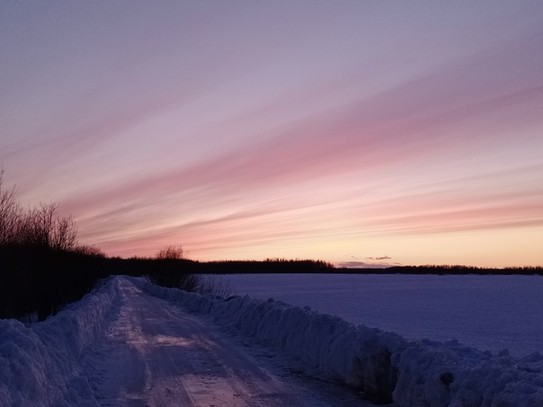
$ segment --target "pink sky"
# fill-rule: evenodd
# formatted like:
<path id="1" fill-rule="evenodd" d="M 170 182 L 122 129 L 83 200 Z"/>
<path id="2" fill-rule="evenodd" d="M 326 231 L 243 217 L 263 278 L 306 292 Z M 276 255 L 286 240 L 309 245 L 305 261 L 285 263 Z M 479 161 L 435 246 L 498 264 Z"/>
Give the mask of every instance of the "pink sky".
<path id="1" fill-rule="evenodd" d="M 151 255 L 166 244 L 182 244 L 189 257 L 196 260 L 286 258 L 317 258 L 338 263 L 355 262 L 374 264 L 465 264 L 481 266 L 543 265 L 543 3 L 539 1 L 409 2 L 325 2 L 303 1 L 246 2 L 122 1 L 112 3 L 57 1 L 53 3 L 5 2 L 0 5 L 0 162 L 6 170 L 5 182 L 15 184 L 25 206 L 54 200 L 77 219 L 81 242 L 97 246 L 112 256 Z"/>

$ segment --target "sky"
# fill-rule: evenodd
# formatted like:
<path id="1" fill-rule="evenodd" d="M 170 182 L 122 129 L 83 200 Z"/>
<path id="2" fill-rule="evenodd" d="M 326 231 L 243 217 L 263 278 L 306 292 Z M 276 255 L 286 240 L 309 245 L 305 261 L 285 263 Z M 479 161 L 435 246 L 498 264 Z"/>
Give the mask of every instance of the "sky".
<path id="1" fill-rule="evenodd" d="M 43 202 L 59 202 L 61 213 L 75 216 L 81 243 L 95 245 L 111 256 L 150 256 L 166 245 L 182 245 L 188 258 L 202 260 L 287 258 L 320 259 L 341 265 L 458 264 L 491 267 L 543 265 L 543 2 L 539 1 L 308 1 L 104 1 L 82 2 L 55 0 L 44 2 L 4 0 L 0 2 L 0 162 L 5 171 L 4 184 L 13 184 L 22 203 L 31 207 Z"/>

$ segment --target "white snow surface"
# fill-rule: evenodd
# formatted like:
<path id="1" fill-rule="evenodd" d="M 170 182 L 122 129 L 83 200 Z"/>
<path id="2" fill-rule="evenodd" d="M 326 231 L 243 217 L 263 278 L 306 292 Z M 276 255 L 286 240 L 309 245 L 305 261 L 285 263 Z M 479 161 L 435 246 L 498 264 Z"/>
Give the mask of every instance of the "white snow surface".
<path id="1" fill-rule="evenodd" d="M 304 306 L 308 305 L 320 312 L 336 315 L 351 323 L 364 325 L 398 333 L 403 337 L 412 340 L 428 339 L 443 342 L 455 339 L 468 346 L 497 353 L 506 348 L 514 356 L 519 358 L 537 351 L 543 354 L 543 276 L 535 275 L 416 275 L 394 274 L 349 274 L 323 273 L 319 274 L 245 274 L 208 276 L 213 284 L 225 286 L 232 293 L 265 300 L 271 297 L 293 305 Z"/>
<path id="2" fill-rule="evenodd" d="M 396 334 L 349 323 L 339 318 L 270 299 L 266 301 L 237 296 L 223 297 L 203 295 L 150 285 L 142 279 L 115 277 L 78 302 L 46 321 L 28 326 L 13 320 L 0 320 L 0 406 L 21 406 L 174 405 L 166 399 L 174 394 L 187 400 L 184 405 L 211 405 L 210 387 L 218 386 L 229 397 L 215 405 L 318 405 L 315 398 L 289 400 L 281 392 L 285 385 L 247 361 L 250 357 L 241 355 L 233 340 L 206 334 L 215 330 L 208 320 L 214 320 L 224 329 L 263 343 L 270 349 L 287 353 L 302 361 L 307 372 L 354 387 L 381 399 L 392 399 L 395 406 L 543 406 L 543 357 L 538 352 L 518 360 L 506 352 L 496 353 L 478 351 L 455 342 L 409 341 Z M 247 399 L 247 390 L 265 392 L 265 383 L 272 390 L 265 399 Z M 142 400 L 142 391 L 151 394 L 156 398 Z M 208 366 L 218 359 L 222 365 L 214 369 Z M 216 373 L 211 376 L 203 376 L 202 369 Z M 134 399 L 127 399 L 128 392 L 133 387 Z M 148 382 L 153 374 L 162 381 Z M 182 380 L 176 380 L 180 369 L 184 372 Z M 143 363 L 142 354 L 152 358 Z"/>
<path id="3" fill-rule="evenodd" d="M 82 367 L 79 362 L 82 356 L 89 351 L 99 337 L 103 334 L 107 313 L 119 297 L 118 280 L 112 278 L 76 303 L 72 304 L 55 316 L 29 327 L 14 319 L 0 320 L 0 406 L 76 406 L 96 405 L 92 390 L 82 374 Z"/>
<path id="4" fill-rule="evenodd" d="M 474 407 L 479 406 L 543 406 L 543 356 L 537 352 L 520 359 L 512 357 L 507 351 L 497 353 L 485 352 L 464 346 L 456 341 L 444 343 L 426 340 L 418 341 L 408 341 L 396 334 L 349 323 L 338 317 L 315 312 L 308 307 L 298 307 L 270 299 L 266 301 L 253 299 L 247 296 L 234 296 L 226 298 L 200 295 L 167 288 L 145 285 L 143 289 L 157 296 L 179 304 L 194 312 L 212 315 L 218 322 L 230 324 L 245 335 L 251 336 L 298 357 L 321 374 L 362 390 L 368 394 L 385 399 L 391 398 L 396 406 Z"/>

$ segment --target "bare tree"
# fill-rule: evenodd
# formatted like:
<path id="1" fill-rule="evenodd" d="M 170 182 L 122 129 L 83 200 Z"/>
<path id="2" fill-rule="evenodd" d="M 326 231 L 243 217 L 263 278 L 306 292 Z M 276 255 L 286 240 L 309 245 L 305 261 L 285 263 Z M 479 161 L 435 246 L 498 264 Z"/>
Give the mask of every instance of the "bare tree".
<path id="1" fill-rule="evenodd" d="M 86 245 L 77 245 L 73 250 L 74 252 L 85 255 L 89 256 L 100 257 L 105 258 L 106 256 L 104 252 L 99 248 L 94 246 Z"/>
<path id="2" fill-rule="evenodd" d="M 15 188 L 5 189 L 3 186 L 3 178 L 4 170 L 0 170 L 0 245 L 4 245 L 14 243 L 18 234 L 20 227 L 22 212 L 21 208 L 15 196 Z"/>
<path id="3" fill-rule="evenodd" d="M 77 230 L 75 222 L 71 216 L 60 216 L 58 213 L 58 204 L 54 203 L 50 203 L 46 204 L 42 203 L 39 207 L 21 213 L 18 219 L 12 243 L 23 245 L 27 245 L 53 249 L 58 250 L 71 250 L 75 248 L 77 243 Z"/>
<path id="4" fill-rule="evenodd" d="M 49 204 L 41 203 L 40 204 L 39 208 L 33 209 L 30 213 L 29 221 L 27 222 L 29 229 L 29 233 L 26 238 L 32 243 L 38 246 L 47 247 L 52 247 L 52 231 L 54 227 L 55 215 L 58 205 L 54 203 Z"/>
<path id="5" fill-rule="evenodd" d="M 61 250 L 72 250 L 76 248 L 77 242 L 77 228 L 72 216 L 60 216 L 58 212 L 59 205 L 55 203 L 42 203 L 36 208 L 23 210 L 16 197 L 15 187 L 8 189 L 3 187 L 3 180 L 4 170 L 0 168 L 0 246 L 11 245 L 28 245 Z"/>
<path id="6" fill-rule="evenodd" d="M 178 260 L 183 258 L 183 250 L 182 246 L 180 246 L 170 245 L 159 250 L 154 258 L 159 259 L 173 259 Z"/>
<path id="7" fill-rule="evenodd" d="M 75 222 L 72 216 L 67 216 L 63 217 L 56 217 L 54 221 L 52 230 L 51 231 L 50 244 L 53 249 L 62 250 L 72 250 L 76 247 L 77 243 L 77 230 Z"/>

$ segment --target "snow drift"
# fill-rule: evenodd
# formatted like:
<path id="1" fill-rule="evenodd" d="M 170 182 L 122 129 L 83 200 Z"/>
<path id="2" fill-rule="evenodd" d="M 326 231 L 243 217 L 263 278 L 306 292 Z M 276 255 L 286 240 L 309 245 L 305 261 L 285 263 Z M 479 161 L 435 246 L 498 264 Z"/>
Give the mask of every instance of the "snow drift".
<path id="1" fill-rule="evenodd" d="M 111 278 L 102 286 L 48 320 L 28 326 L 16 320 L 0 320 L 0 406 L 97 406 L 92 390 L 81 372 L 80 358 L 103 332 L 105 316 L 118 298 L 118 280 Z"/>
<path id="2" fill-rule="evenodd" d="M 505 351 L 495 354 L 466 347 L 455 341 L 444 343 L 428 341 L 408 341 L 393 333 L 351 324 L 337 317 L 314 312 L 309 307 L 301 308 L 270 299 L 266 301 L 237 296 L 226 298 L 189 293 L 176 289 L 154 286 L 139 280 L 134 282 L 141 288 L 151 294 L 185 306 L 191 311 L 211 315 L 220 323 L 231 325 L 246 335 L 255 337 L 303 360 L 311 369 L 337 381 L 362 390 L 367 394 L 385 401 L 392 401 L 399 406 L 463 406 L 543 406 L 543 356 L 537 353 L 516 360 Z"/>

